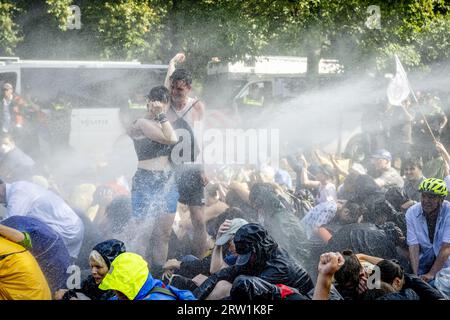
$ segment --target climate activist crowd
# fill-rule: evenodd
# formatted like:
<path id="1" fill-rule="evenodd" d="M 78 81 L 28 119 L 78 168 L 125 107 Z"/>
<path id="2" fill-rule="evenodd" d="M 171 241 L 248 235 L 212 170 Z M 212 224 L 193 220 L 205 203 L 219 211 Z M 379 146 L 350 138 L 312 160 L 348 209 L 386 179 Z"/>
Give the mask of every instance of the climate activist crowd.
<path id="1" fill-rule="evenodd" d="M 138 163 L 134 176 L 127 181 L 119 172 L 109 181 L 59 181 L 50 174 L 42 173 L 13 134 L 21 108 L 10 83 L 3 84 L 1 122 L 4 134 L 1 139 L 0 180 L 0 200 L 6 209 L 0 221 L 0 300 L 220 300 L 249 301 L 302 300 L 447 300 L 450 296 L 450 204 L 447 200 L 450 181 L 450 157 L 445 133 L 447 128 L 446 103 L 430 92 L 421 92 L 415 101 L 406 96 L 396 105 L 385 101 L 379 107 L 367 111 L 365 138 L 341 154 L 331 154 L 319 149 L 297 151 L 296 145 L 275 164 L 270 162 L 257 165 L 209 165 L 197 160 L 199 138 L 193 124 L 204 120 L 205 104 L 191 96 L 192 76 L 188 70 L 176 67 L 185 57 L 178 53 L 170 62 L 165 83 L 149 89 L 146 116 L 131 122 L 126 132 L 134 145 Z"/>

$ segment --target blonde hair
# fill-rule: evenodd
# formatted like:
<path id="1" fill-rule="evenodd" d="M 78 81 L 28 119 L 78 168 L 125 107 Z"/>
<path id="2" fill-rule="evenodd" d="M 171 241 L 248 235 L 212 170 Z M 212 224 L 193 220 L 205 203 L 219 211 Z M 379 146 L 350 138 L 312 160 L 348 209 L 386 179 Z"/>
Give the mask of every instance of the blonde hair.
<path id="1" fill-rule="evenodd" d="M 103 267 L 109 268 L 108 267 L 108 266 L 104 259 L 98 251 L 94 250 L 92 250 L 89 256 L 89 260 L 91 260 L 100 265 Z"/>

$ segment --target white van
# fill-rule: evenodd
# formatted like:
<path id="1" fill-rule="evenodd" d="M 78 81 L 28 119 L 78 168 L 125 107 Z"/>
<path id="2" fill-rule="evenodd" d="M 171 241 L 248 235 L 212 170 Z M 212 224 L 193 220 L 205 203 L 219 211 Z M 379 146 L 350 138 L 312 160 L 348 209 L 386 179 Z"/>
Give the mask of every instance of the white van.
<path id="1" fill-rule="evenodd" d="M 23 97 L 29 97 L 44 110 L 49 109 L 52 103 L 63 97 L 64 101 L 70 105 L 70 146 L 78 152 L 91 155 L 108 152 L 124 132 L 122 116 L 127 116 L 120 110 L 133 110 L 133 112 L 145 112 L 145 103 L 144 96 L 154 86 L 163 84 L 164 79 L 167 69 L 166 65 L 143 64 L 138 62 L 76 61 L 24 60 L 17 58 L 0 58 L 0 83 L 9 82 L 14 86 L 16 92 Z"/>

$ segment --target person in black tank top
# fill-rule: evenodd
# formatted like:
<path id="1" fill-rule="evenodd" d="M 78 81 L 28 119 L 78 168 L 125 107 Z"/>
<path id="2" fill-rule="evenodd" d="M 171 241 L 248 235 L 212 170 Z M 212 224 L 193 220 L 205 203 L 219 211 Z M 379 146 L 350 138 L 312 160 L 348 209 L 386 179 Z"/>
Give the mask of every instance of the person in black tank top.
<path id="1" fill-rule="evenodd" d="M 152 268 L 160 268 L 167 258 L 167 246 L 177 207 L 178 194 L 172 170 L 168 159 L 173 146 L 178 140 L 174 131 L 164 112 L 168 108 L 169 98 L 169 91 L 163 85 L 152 89 L 147 97 L 147 107 L 149 112 L 147 118 L 137 119 L 128 130 L 128 134 L 132 138 L 139 163 L 138 168 L 133 178 L 131 191 L 133 215 L 135 222 L 140 227 L 132 232 L 138 232 L 137 237 L 140 245 L 145 244 L 147 257 L 151 262 Z M 143 225 L 148 217 L 155 218 L 148 222 L 153 223 L 152 231 L 144 230 Z"/>
<path id="2" fill-rule="evenodd" d="M 203 165 L 202 164 L 194 163 L 199 152 L 192 127 L 194 121 L 201 121 L 203 117 L 204 105 L 199 101 L 194 101 L 187 96 L 191 90 L 192 78 L 191 73 L 184 69 L 175 69 L 175 60 L 177 56 L 169 63 L 168 75 L 166 79 L 166 85 L 170 87 L 171 97 L 171 107 L 167 113 L 173 126 L 179 130 L 183 130 L 185 135 L 189 136 L 191 141 L 188 143 L 181 141 L 182 145 L 175 146 L 172 152 L 172 157 L 171 162 L 174 166 L 177 186 L 179 194 L 179 202 L 189 206 L 190 215 L 193 226 L 193 239 L 194 245 L 192 249 L 192 253 L 201 259 L 207 250 L 207 235 L 204 214 L 205 202 L 204 189 L 206 182 Z"/>

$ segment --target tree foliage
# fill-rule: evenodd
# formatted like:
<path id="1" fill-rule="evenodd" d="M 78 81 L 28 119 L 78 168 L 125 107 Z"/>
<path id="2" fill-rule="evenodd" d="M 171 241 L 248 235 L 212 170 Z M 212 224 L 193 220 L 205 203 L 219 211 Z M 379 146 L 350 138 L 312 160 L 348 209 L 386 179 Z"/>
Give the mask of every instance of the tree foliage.
<path id="1" fill-rule="evenodd" d="M 234 61 L 263 54 L 270 55 L 296 55 L 307 56 L 311 62 L 310 70 L 315 71 L 320 57 L 337 58 L 345 65 L 347 71 L 371 69 L 384 72 L 392 67 L 392 54 L 397 53 L 408 68 L 422 68 L 450 57 L 450 4 L 445 0 L 390 0 L 384 1 L 362 0 L 158 0 L 52 0 L 18 1 L 5 0 L 0 5 L 0 51 L 8 55 L 15 54 L 22 57 L 70 59 L 138 59 L 149 62 L 157 60 L 167 62 L 178 50 L 186 53 L 188 66 L 199 76 L 205 73 L 207 63 L 213 56 L 225 61 Z M 81 8 L 82 30 L 68 30 L 66 26 L 68 15 L 67 6 L 74 3 Z M 381 29 L 370 28 L 365 24 L 370 15 L 367 10 L 370 5 L 379 5 L 381 15 Z"/>

